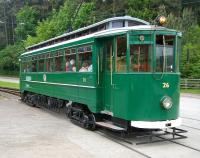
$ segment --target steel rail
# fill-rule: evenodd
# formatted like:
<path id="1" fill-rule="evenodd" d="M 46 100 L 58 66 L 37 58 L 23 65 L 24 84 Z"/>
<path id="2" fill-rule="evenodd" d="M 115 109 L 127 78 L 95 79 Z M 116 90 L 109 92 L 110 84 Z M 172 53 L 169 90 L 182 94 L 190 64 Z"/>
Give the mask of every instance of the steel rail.
<path id="1" fill-rule="evenodd" d="M 109 133 L 98 129 L 95 133 L 96 133 L 116 143 L 136 153 L 137 153 L 142 156 L 147 158 L 151 158 L 152 157 L 138 150 L 131 147 L 130 145 L 134 144 L 133 143 L 125 139 L 119 137 L 113 136 L 115 135 L 107 134 Z M 127 145 L 125 144 L 126 142 L 127 144 Z"/>
<path id="2" fill-rule="evenodd" d="M 4 87 L 0 87 L 0 91 L 3 92 L 8 93 L 13 95 L 20 96 L 20 91 L 17 89 Z"/>
<path id="3" fill-rule="evenodd" d="M 193 118 L 187 117 L 181 117 L 181 118 L 190 120 L 199 121 L 200 121 L 200 119 Z"/>
<path id="4" fill-rule="evenodd" d="M 186 125 L 187 124 L 182 124 L 182 126 L 193 129 L 198 130 L 200 130 L 200 128 L 198 128 Z"/>

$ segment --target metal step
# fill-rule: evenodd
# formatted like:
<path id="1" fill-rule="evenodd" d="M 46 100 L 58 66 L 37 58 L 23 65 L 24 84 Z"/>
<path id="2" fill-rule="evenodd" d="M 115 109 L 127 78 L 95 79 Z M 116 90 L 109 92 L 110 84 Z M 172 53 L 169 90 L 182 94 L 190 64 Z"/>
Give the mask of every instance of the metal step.
<path id="1" fill-rule="evenodd" d="M 107 128 L 112 130 L 119 131 L 126 131 L 126 129 L 115 125 L 111 122 L 96 122 L 96 125 L 99 126 Z"/>

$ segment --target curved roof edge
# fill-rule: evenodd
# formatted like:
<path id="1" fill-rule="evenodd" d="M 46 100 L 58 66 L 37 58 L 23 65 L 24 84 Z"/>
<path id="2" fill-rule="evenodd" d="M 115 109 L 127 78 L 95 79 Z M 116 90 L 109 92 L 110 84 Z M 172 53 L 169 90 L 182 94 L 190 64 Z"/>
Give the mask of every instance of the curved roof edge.
<path id="1" fill-rule="evenodd" d="M 84 27 L 68 33 L 65 33 L 59 36 L 57 36 L 48 40 L 38 43 L 28 47 L 25 48 L 28 49 L 32 47 L 40 45 L 53 40 L 64 37 L 65 36 L 72 35 L 70 34 L 78 33 L 78 32 L 86 30 L 102 24 L 112 21 L 119 20 L 130 20 L 140 22 L 144 24 L 145 25 L 150 25 L 150 23 L 146 21 L 133 17 L 129 16 L 120 16 L 122 17 L 117 17 L 109 18 L 104 20 L 88 26 Z"/>
<path id="2" fill-rule="evenodd" d="M 176 32 L 179 34 L 181 34 L 181 32 L 171 29 L 168 29 L 164 27 L 156 27 L 152 25 L 142 25 L 138 26 L 126 27 L 121 28 L 105 30 L 91 34 L 77 38 L 67 41 L 65 41 L 51 45 L 43 47 L 38 49 L 25 52 L 22 54 L 21 55 L 21 56 L 33 53 L 39 51 L 55 47 L 60 45 L 67 44 L 73 42 L 77 42 L 75 41 L 82 40 L 88 38 L 92 38 L 92 37 L 96 38 L 100 38 L 113 35 L 126 33 L 127 31 L 144 30 L 151 30 L 149 31 L 154 30 L 152 31 L 158 30 L 162 30 Z"/>

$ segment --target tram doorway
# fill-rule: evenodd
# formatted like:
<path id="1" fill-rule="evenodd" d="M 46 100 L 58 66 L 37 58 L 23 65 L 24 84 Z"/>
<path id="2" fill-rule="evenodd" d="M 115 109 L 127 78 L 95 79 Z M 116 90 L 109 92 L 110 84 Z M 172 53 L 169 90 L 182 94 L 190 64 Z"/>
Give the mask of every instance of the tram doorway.
<path id="1" fill-rule="evenodd" d="M 101 79 L 102 91 L 103 102 L 104 108 L 103 108 L 105 112 L 112 112 L 113 110 L 113 102 L 112 87 L 112 83 L 114 61 L 114 38 L 105 38 L 99 40 L 100 42 L 99 54 L 100 58 L 100 74 L 99 74 Z"/>

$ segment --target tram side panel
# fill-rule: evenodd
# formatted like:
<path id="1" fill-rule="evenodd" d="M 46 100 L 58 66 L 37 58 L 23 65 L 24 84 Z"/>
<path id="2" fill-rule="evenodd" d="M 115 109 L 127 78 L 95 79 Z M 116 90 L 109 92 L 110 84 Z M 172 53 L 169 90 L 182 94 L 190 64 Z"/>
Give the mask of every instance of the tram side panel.
<path id="1" fill-rule="evenodd" d="M 162 80 L 155 80 L 154 77 L 159 78 L 160 74 L 159 75 L 152 77 L 156 74 L 136 74 L 126 74 L 128 75 L 121 74 L 117 74 L 113 75 L 114 89 L 113 87 L 114 109 L 114 116 L 120 118 L 127 120 L 154 121 L 164 120 L 177 119 L 179 114 L 179 99 L 180 91 L 179 86 L 180 78 L 179 74 L 165 74 Z M 169 96 L 172 100 L 173 104 L 172 108 L 168 110 L 163 108 L 161 105 L 161 101 L 164 96 Z M 164 88 L 162 84 L 166 82 L 170 85 L 168 88 Z"/>
<path id="2" fill-rule="evenodd" d="M 77 73 L 49 73 L 45 74 L 46 78 L 46 81 L 44 81 L 44 73 L 33 74 L 29 73 L 25 73 L 21 75 L 21 92 L 26 91 L 32 92 L 48 96 L 66 100 L 71 100 L 71 101 L 87 105 L 89 109 L 93 112 L 97 112 L 96 103 L 96 97 L 97 95 L 95 85 L 95 74 Z"/>

